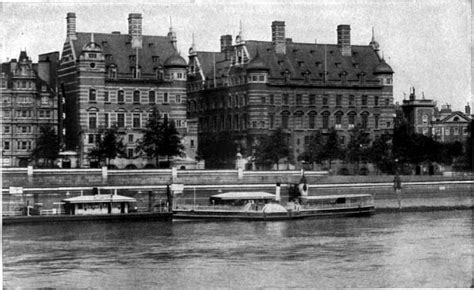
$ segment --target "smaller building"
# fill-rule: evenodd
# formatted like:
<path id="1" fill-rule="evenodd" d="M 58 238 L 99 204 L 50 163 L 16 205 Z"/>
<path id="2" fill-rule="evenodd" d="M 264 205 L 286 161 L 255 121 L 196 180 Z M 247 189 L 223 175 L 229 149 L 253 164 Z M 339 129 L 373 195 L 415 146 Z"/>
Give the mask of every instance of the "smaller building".
<path id="1" fill-rule="evenodd" d="M 65 204 L 64 205 L 65 213 L 71 215 L 91 215 L 114 214 L 123 214 L 128 213 L 131 207 L 130 204 L 137 201 L 133 198 L 119 195 L 115 194 L 109 195 L 99 195 L 91 195 L 79 196 L 62 200 Z"/>
<path id="2" fill-rule="evenodd" d="M 415 88 L 411 88 L 409 99 L 403 101 L 402 107 L 403 115 L 409 126 L 411 132 L 429 136 L 440 142 L 453 142 L 458 141 L 462 143 L 465 142 L 469 135 L 469 125 L 472 120 L 470 104 L 465 105 L 465 112 L 457 111 L 453 111 L 448 104 L 444 105 L 439 109 L 435 101 L 422 97 L 422 99 L 417 99 L 415 91 Z"/>
<path id="3" fill-rule="evenodd" d="M 18 59 L 12 59 L 8 62 L 1 64 L 1 83 L 0 92 L 2 104 L 1 116 L 2 122 L 2 167 L 26 167 L 30 162 L 30 156 L 40 135 L 40 127 L 45 126 L 53 126 L 57 133 L 58 127 L 58 100 L 56 92 L 55 71 L 59 56 L 58 52 L 39 55 L 39 63 L 33 63 L 26 51 L 21 51 Z"/>

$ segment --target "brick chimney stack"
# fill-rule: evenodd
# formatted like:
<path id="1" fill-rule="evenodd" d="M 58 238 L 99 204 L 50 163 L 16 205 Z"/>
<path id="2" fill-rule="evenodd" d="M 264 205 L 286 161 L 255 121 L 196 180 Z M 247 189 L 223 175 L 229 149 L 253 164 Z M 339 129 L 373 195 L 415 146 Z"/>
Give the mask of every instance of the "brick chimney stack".
<path id="1" fill-rule="evenodd" d="M 467 105 L 465 107 L 465 114 L 468 116 L 472 115 L 471 114 L 471 108 L 468 102 Z"/>
<path id="2" fill-rule="evenodd" d="M 338 25 L 337 30 L 337 43 L 340 50 L 343 56 L 351 56 L 351 49 L 350 30 L 350 25 Z"/>
<path id="3" fill-rule="evenodd" d="M 221 51 L 221 53 L 225 53 L 225 58 L 227 61 L 230 57 L 230 56 L 232 49 L 232 35 L 226 34 L 228 35 L 222 35 L 220 39 Z"/>
<path id="4" fill-rule="evenodd" d="M 129 14 L 128 23 L 128 33 L 132 41 L 132 48 L 142 48 L 142 15 L 139 13 L 131 13 Z"/>
<path id="5" fill-rule="evenodd" d="M 77 39 L 76 32 L 76 17 L 75 13 L 71 12 L 70 11 L 67 15 L 66 20 L 67 18 L 67 40 L 75 40 Z"/>
<path id="6" fill-rule="evenodd" d="M 285 22 L 283 21 L 273 21 L 272 24 L 272 42 L 274 50 L 277 54 L 286 54 L 286 48 L 285 27 Z"/>

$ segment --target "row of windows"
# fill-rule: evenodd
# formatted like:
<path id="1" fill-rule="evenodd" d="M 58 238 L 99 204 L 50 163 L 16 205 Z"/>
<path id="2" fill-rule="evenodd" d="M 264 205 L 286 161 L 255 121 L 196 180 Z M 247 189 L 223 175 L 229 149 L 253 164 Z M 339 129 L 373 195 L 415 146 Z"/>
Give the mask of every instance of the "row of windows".
<path id="1" fill-rule="evenodd" d="M 327 106 L 334 105 L 337 107 L 347 106 L 354 107 L 358 105 L 364 107 L 368 107 L 370 105 L 374 107 L 378 107 L 382 105 L 390 106 L 390 98 L 381 99 L 379 96 L 375 96 L 361 95 L 360 97 L 353 95 L 346 96 L 342 95 L 335 95 L 335 99 L 327 95 L 312 95 L 306 96 L 301 94 L 297 94 L 293 97 L 288 94 L 284 94 L 280 96 L 276 95 L 260 96 L 260 104 L 266 104 L 273 105 L 280 104 L 284 106 L 289 105 L 303 106 L 304 105 L 315 106 L 318 104 L 322 106 Z M 247 95 L 238 96 L 240 95 L 228 95 L 225 99 L 209 100 L 201 100 L 197 103 L 191 100 L 188 104 L 188 110 L 192 112 L 198 110 L 202 110 L 218 108 L 228 108 L 244 106 L 248 105 L 249 100 Z"/>
<path id="2" fill-rule="evenodd" d="M 441 136 L 443 131 L 445 136 L 454 135 L 454 136 L 461 135 L 468 135 L 469 133 L 468 127 L 450 127 L 448 128 L 444 128 L 444 130 L 440 129 L 442 128 L 432 128 L 432 133 L 436 135 Z M 428 134 L 427 133 L 428 128 L 423 128 L 426 129 L 426 133 L 423 130 L 423 134 Z"/>
<path id="3" fill-rule="evenodd" d="M 204 131 L 227 130 L 240 130 L 245 129 L 249 126 L 252 128 L 268 128 L 273 129 L 276 125 L 276 115 L 269 115 L 266 121 L 262 120 L 258 121 L 253 121 L 249 124 L 247 115 L 233 115 L 222 116 L 224 115 L 199 119 L 200 129 Z M 361 128 L 368 128 L 369 120 L 369 114 L 361 114 L 359 120 L 354 112 L 352 112 L 347 115 L 347 119 L 341 114 L 335 114 L 333 119 L 328 112 L 328 114 L 322 113 L 319 127 L 323 129 L 329 129 L 332 120 L 335 129 L 343 129 L 343 120 L 347 120 L 347 128 L 355 128 L 356 122 L 360 122 Z M 304 118 L 303 114 L 297 114 L 292 117 L 288 114 L 283 113 L 280 118 L 280 124 L 283 129 L 290 129 L 290 122 L 292 122 L 292 129 L 317 129 L 316 114 L 309 114 L 307 118 Z M 380 126 L 380 119 L 379 115 L 373 115 L 373 127 L 377 130 Z M 385 122 L 386 128 L 391 128 L 391 122 Z"/>
<path id="4" fill-rule="evenodd" d="M 3 150 L 10 150 L 14 149 L 21 150 L 31 150 L 32 148 L 32 141 L 17 141 L 16 143 L 17 147 L 16 148 L 12 148 L 11 143 L 10 141 L 4 141 L 3 144 Z"/>
<path id="5" fill-rule="evenodd" d="M 18 118 L 31 118 L 35 117 L 35 113 L 33 111 L 29 110 L 17 110 L 15 115 L 14 116 Z M 51 118 L 52 115 L 50 110 L 41 110 L 37 111 L 38 118 L 42 118 L 47 119 Z M 12 111 L 6 110 L 3 111 L 3 116 L 4 118 L 8 118 L 12 117 Z"/>
<path id="6" fill-rule="evenodd" d="M 144 94 L 137 90 L 132 92 L 132 101 L 134 104 L 138 104 L 142 103 L 143 99 L 142 98 Z M 125 94 L 124 90 L 118 90 L 116 95 L 116 99 L 117 103 L 122 104 L 120 103 L 125 103 Z M 89 102 L 93 103 L 97 102 L 97 93 L 96 89 L 91 88 L 89 91 Z M 157 96 L 155 91 L 148 91 L 148 103 L 153 104 L 157 103 Z M 161 95 L 162 97 L 162 104 L 166 104 L 170 103 L 170 97 L 169 93 L 165 92 Z M 110 92 L 105 90 L 103 97 L 104 103 L 111 103 Z M 181 95 L 175 95 L 174 102 L 177 103 L 181 103 L 182 101 Z"/>
<path id="7" fill-rule="evenodd" d="M 142 118 L 146 117 L 150 118 L 151 114 L 134 113 L 130 114 L 120 113 L 115 113 L 115 122 L 112 123 L 111 116 L 112 118 L 112 113 L 103 113 L 103 123 L 105 128 L 109 128 L 113 124 L 120 128 L 124 128 L 128 125 L 130 125 L 134 128 L 142 128 L 142 123 L 144 126 L 145 122 Z M 98 113 L 94 112 L 90 112 L 88 116 L 88 125 L 89 129 L 98 129 Z M 182 128 L 186 127 L 186 121 L 179 119 L 174 121 L 177 128 Z M 126 116 L 131 117 L 131 123 L 126 123 Z M 169 118 L 169 114 L 163 112 L 162 117 L 165 118 Z"/>
<path id="8" fill-rule="evenodd" d="M 14 98 L 17 104 L 23 105 L 28 104 L 33 104 L 35 98 L 31 96 L 24 96 L 21 95 Z M 43 105 L 50 105 L 50 102 L 51 98 L 47 96 L 42 96 L 40 100 L 40 104 Z M 3 103 L 4 105 L 8 104 L 12 101 L 11 98 L 7 97 L 3 98 Z"/>
<path id="9" fill-rule="evenodd" d="M 155 69 L 154 67 L 154 75 L 157 80 L 161 80 L 165 79 L 170 80 L 184 80 L 184 82 L 187 78 L 185 73 L 183 72 L 175 72 L 171 73 L 164 70 L 160 67 L 156 67 Z M 107 74 L 108 78 L 113 79 L 117 79 L 118 75 L 116 66 L 111 65 L 107 70 Z M 131 66 L 130 71 L 132 75 L 132 77 L 136 79 L 141 78 L 141 67 Z"/>

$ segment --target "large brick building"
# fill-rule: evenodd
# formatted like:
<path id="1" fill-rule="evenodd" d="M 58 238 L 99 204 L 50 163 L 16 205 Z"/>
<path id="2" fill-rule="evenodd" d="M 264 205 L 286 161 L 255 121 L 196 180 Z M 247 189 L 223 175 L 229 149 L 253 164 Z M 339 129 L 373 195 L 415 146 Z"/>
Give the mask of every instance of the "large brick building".
<path id="1" fill-rule="evenodd" d="M 187 63 L 178 53 L 176 46 L 176 34 L 171 28 L 167 36 L 151 36 L 142 34 L 142 15 L 134 13 L 129 14 L 127 35 L 116 31 L 111 33 L 88 33 L 76 31 L 76 13 L 67 13 L 67 36 L 64 45 L 58 74 L 61 93 L 64 97 L 64 115 L 65 141 L 66 149 L 76 151 L 79 161 L 78 166 L 84 167 L 95 166 L 88 153 L 93 148 L 100 129 L 105 129 L 116 123 L 127 149 L 127 158 L 117 158 L 112 162 L 117 168 L 155 167 L 154 161 L 138 156 L 136 152 L 137 141 L 142 137 L 142 130 L 146 124 L 152 106 L 157 105 L 161 113 L 174 121 L 185 146 L 188 159 L 194 159 L 194 152 L 196 148 L 196 130 L 188 126 L 186 116 L 186 73 Z"/>
<path id="2" fill-rule="evenodd" d="M 31 152 L 36 146 L 36 142 L 40 134 L 40 127 L 45 126 L 51 126 L 57 131 L 58 115 L 58 100 L 55 88 L 55 75 L 59 52 L 55 52 L 39 55 L 39 63 L 33 63 L 25 51 L 21 51 L 18 59 L 12 59 L 8 62 L 1 64 L 1 82 L 0 93 L 2 104 L 1 116 L 2 128 L 2 167 L 25 167 L 31 163 Z"/>
<path id="3" fill-rule="evenodd" d="M 230 131 L 239 136 L 241 147 L 251 148 L 258 137 L 269 134 L 280 126 L 288 132 L 293 155 L 297 156 L 303 152 L 313 133 L 318 130 L 325 134 L 332 128 L 336 129 L 341 137 L 341 143 L 347 145 L 350 139 L 350 130 L 359 124 L 369 133 L 372 138 L 384 132 L 392 132 L 395 113 L 393 102 L 393 71 L 379 53 L 379 45 L 374 39 L 367 45 L 351 45 L 350 25 L 338 25 L 337 30 L 337 44 L 299 43 L 285 37 L 285 23 L 281 21 L 273 21 L 271 30 L 272 41 L 245 40 L 241 32 L 236 36 L 234 44 L 231 34 L 221 36 L 221 48 L 219 52 L 196 51 L 194 43 L 189 52 L 188 95 L 188 109 L 189 119 L 199 123 L 199 136 L 217 132 Z M 248 155 L 253 150 L 244 150 Z"/>

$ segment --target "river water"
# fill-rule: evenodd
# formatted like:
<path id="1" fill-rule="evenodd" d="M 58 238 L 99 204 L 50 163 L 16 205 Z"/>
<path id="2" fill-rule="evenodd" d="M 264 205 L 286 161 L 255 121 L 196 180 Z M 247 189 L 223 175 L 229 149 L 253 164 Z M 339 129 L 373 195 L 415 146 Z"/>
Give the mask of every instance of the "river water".
<path id="1" fill-rule="evenodd" d="M 413 213 L 380 213 L 370 217 L 303 220 L 280 222 L 201 222 L 180 221 L 168 222 L 100 223 L 80 222 L 39 225 L 3 226 L 3 287 L 54 287 L 149 288 L 220 288 L 224 287 L 241 288 L 269 287 L 274 288 L 380 287 L 469 287 L 473 283 L 472 212 L 468 210 Z"/>

